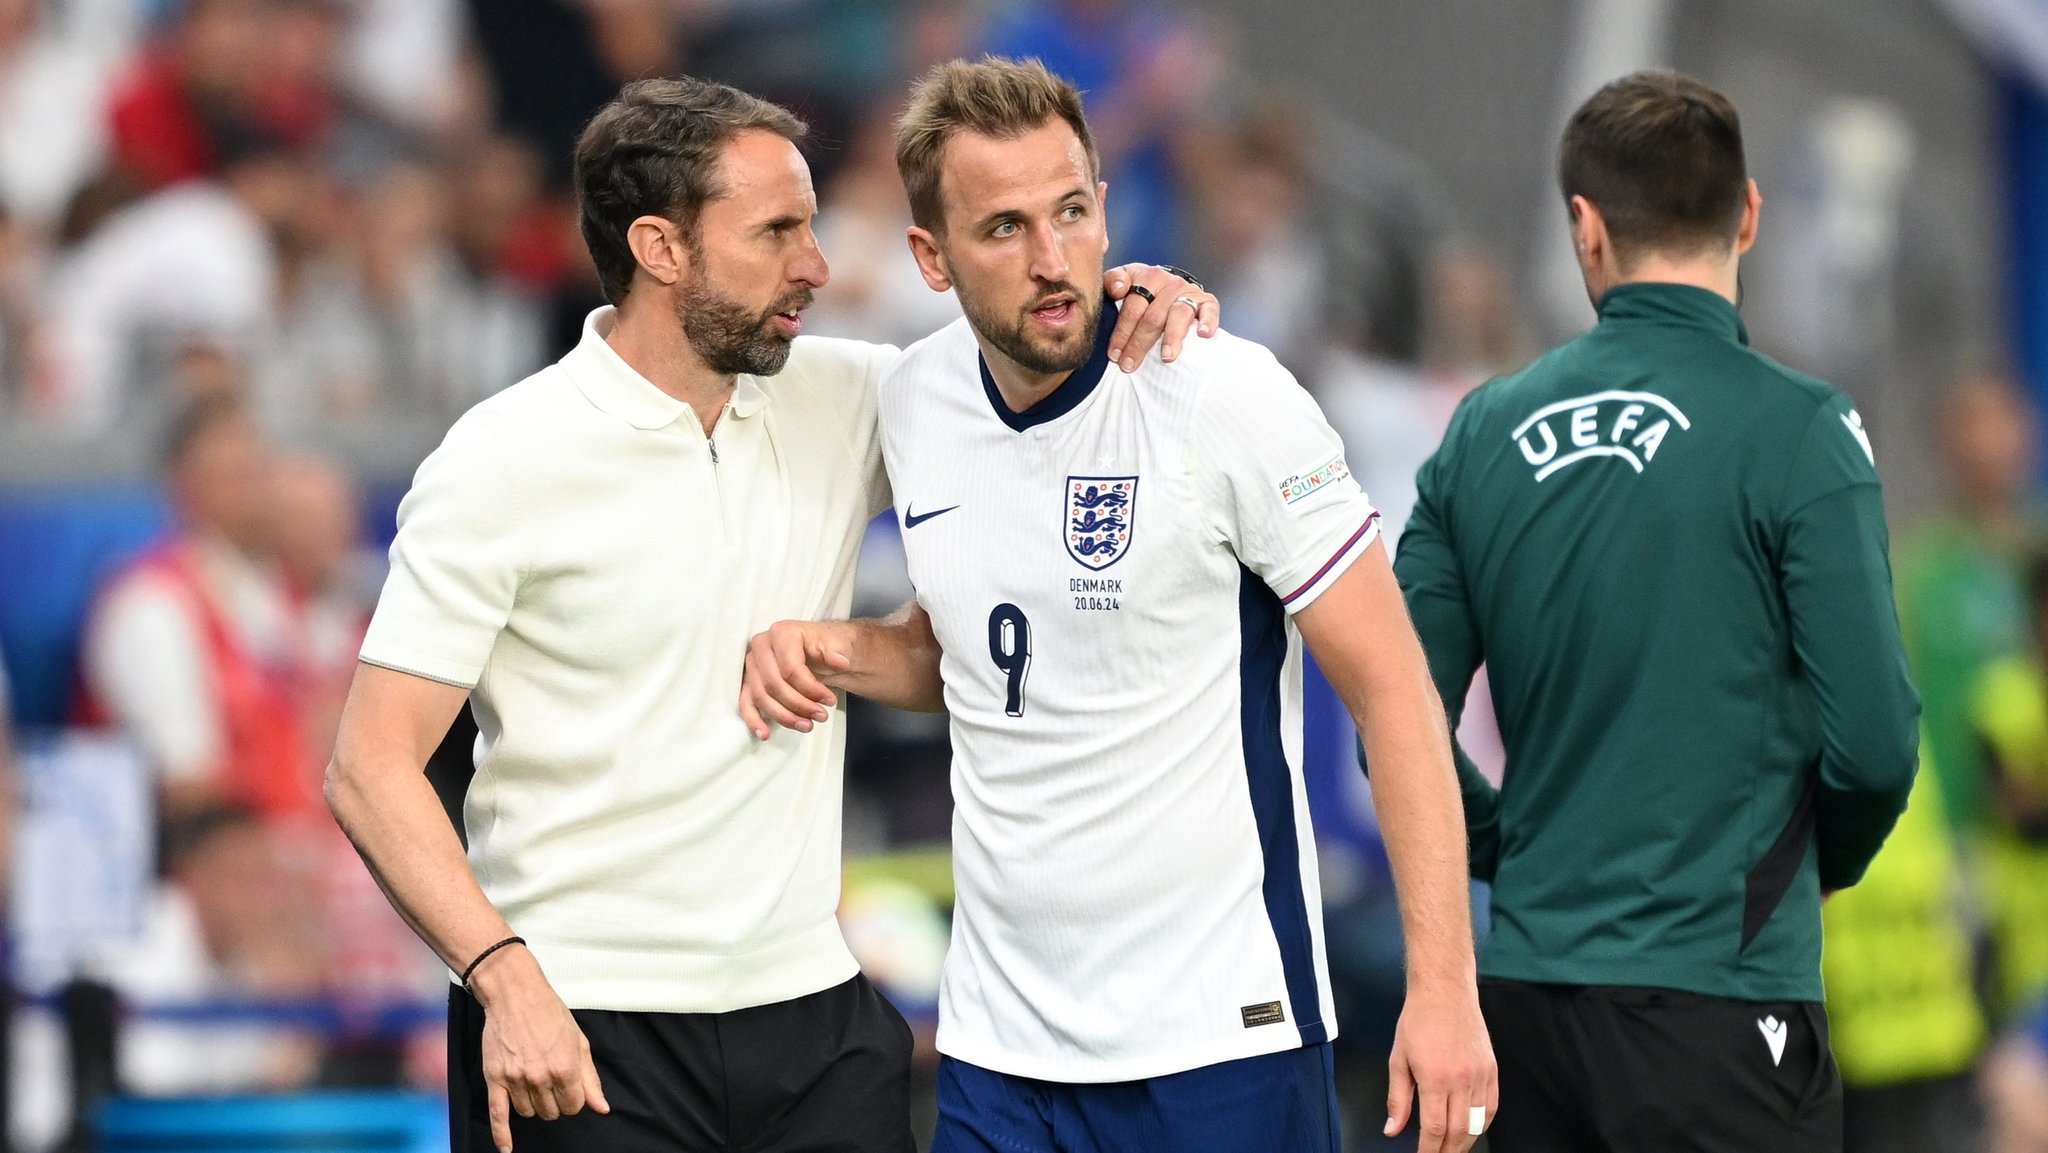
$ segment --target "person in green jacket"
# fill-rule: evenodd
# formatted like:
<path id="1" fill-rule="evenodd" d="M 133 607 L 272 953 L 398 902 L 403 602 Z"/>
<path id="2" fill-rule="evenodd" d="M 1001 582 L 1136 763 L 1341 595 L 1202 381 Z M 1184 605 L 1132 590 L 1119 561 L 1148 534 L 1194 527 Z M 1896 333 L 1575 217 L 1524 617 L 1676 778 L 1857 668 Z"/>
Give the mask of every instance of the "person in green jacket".
<path id="1" fill-rule="evenodd" d="M 1476 667 L 1485 662 L 1508 758 L 1498 791 L 1461 758 L 1474 875 L 1494 885 L 1480 999 L 1498 1052 L 1501 1097 L 1494 1153 L 1622 1153 L 1671 1149 L 1819 1153 L 1842 1148 L 1841 1089 L 1822 1010 L 1820 900 L 1858 880 L 1905 805 L 1916 767 L 1918 701 L 1907 675 L 1893 599 L 1879 480 L 1866 428 L 1845 395 L 1753 352 L 1737 308 L 1739 260 L 1755 239 L 1762 200 L 1746 171 L 1737 112 L 1725 97 L 1688 76 L 1643 71 L 1606 85 L 1574 113 L 1561 140 L 1560 181 L 1597 327 L 1465 399 L 1437 453 L 1424 465 L 1396 568 L 1454 729 Z"/>
<path id="2" fill-rule="evenodd" d="M 2030 631 L 2023 580 L 2026 558 L 2048 539 L 2048 512 L 2037 489 L 2039 416 L 2021 388 L 2008 378 L 1986 373 L 1969 373 L 1954 383 L 1944 397 L 1941 426 L 1944 471 L 1953 490 L 1944 510 L 1908 533 L 1897 552 L 1897 592 L 1904 644 L 1912 674 L 1923 699 L 1923 739 L 1934 753 L 1928 767 L 1941 788 L 1944 811 L 1953 829 L 1973 848 L 1995 825 L 1996 809 L 1987 793 L 1988 772 L 1974 728 L 1972 698 L 1979 675 L 1990 662 L 2021 653 Z"/>

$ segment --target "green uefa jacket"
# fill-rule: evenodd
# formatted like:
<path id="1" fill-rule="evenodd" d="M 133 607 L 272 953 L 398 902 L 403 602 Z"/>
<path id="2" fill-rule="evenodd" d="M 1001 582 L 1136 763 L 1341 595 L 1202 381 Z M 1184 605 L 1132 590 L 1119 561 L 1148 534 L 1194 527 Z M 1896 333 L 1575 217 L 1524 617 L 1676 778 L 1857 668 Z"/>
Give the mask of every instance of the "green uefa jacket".
<path id="1" fill-rule="evenodd" d="M 1905 806 L 1916 765 L 1918 701 L 1907 675 L 1893 599 L 1879 478 L 1861 420 L 1842 393 L 1752 352 L 1738 311 L 1718 294 L 1689 286 L 1637 283 L 1609 291 L 1595 329 L 1468 396 L 1418 479 L 1418 504 L 1401 538 L 1396 570 L 1454 727 L 1476 668 L 1485 663 L 1508 759 L 1498 792 L 1459 753 L 1474 876 L 1493 882 L 1492 931 L 1481 974 L 1534 982 L 1665 987 L 1746 1000 L 1821 1000 L 1819 895 L 1855 883 Z"/>

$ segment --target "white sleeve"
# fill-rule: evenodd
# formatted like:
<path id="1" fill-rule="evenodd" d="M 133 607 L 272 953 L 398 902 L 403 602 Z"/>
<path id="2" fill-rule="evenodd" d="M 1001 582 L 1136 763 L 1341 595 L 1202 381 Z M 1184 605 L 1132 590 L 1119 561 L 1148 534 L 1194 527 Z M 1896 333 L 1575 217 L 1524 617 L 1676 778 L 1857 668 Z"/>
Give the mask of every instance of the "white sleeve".
<path id="1" fill-rule="evenodd" d="M 88 627 L 84 653 L 84 675 L 119 727 L 164 779 L 183 782 L 206 780 L 223 760 L 223 740 L 204 641 L 185 594 L 168 582 L 145 575 L 131 576 L 112 587 Z"/>
<path id="2" fill-rule="evenodd" d="M 502 459 L 506 452 L 473 417 L 463 419 L 421 466 L 398 511 L 398 530 L 390 551 L 390 569 L 361 650 L 362 661 L 467 688 L 475 686 L 510 615 L 524 568 L 515 469 Z"/>
<path id="3" fill-rule="evenodd" d="M 1195 462 L 1215 526 L 1245 565 L 1265 582 L 1291 614 L 1307 606 L 1378 539 L 1380 516 L 1351 475 L 1341 441 L 1310 396 L 1266 350 L 1247 345 L 1231 366 L 1206 386 L 1198 402 Z"/>

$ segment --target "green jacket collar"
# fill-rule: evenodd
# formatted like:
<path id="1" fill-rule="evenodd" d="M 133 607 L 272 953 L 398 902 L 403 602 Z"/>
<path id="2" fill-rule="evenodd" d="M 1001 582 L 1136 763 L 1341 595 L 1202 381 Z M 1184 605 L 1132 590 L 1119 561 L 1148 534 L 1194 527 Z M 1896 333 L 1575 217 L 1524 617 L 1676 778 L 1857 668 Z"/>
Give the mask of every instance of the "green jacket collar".
<path id="1" fill-rule="evenodd" d="M 1655 282 L 1632 282 L 1614 286 L 1600 300 L 1597 311 L 1601 322 L 1624 321 L 1661 323 L 1700 328 L 1747 345 L 1749 341 L 1746 327 L 1736 307 L 1718 293 L 1690 285 Z"/>

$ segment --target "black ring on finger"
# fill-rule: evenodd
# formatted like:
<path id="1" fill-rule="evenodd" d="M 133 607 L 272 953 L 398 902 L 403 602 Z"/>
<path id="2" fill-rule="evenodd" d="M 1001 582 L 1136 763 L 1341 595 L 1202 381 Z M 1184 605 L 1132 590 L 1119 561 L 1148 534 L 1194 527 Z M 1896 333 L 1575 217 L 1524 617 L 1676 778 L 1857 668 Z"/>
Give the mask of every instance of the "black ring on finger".
<path id="1" fill-rule="evenodd" d="M 1148 304 L 1156 303 L 1156 298 L 1153 292 L 1142 285 L 1133 283 L 1129 288 L 1129 292 L 1139 296 L 1146 300 Z"/>

